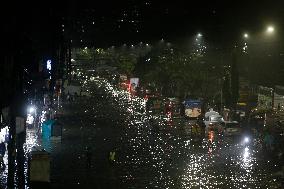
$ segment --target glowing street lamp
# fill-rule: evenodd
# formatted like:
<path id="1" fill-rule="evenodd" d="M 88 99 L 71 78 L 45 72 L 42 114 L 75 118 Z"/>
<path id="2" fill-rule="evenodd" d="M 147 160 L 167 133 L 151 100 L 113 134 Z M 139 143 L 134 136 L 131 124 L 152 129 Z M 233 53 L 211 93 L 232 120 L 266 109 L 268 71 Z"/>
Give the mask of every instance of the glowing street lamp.
<path id="1" fill-rule="evenodd" d="M 272 34 L 274 31 L 275 30 L 273 26 L 268 26 L 266 30 L 266 31 L 268 34 Z"/>
<path id="2" fill-rule="evenodd" d="M 249 37 L 248 33 L 244 33 L 243 36 L 245 39 L 248 39 Z"/>
<path id="3" fill-rule="evenodd" d="M 47 70 L 51 71 L 52 67 L 52 61 L 51 60 L 47 60 L 46 64 Z"/>

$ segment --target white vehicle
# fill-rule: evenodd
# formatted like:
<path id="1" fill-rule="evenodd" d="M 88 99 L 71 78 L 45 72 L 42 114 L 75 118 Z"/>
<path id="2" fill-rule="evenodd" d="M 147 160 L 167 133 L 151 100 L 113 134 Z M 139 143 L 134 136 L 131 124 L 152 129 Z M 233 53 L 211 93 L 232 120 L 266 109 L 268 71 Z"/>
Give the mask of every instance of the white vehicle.
<path id="1" fill-rule="evenodd" d="M 224 126 L 224 134 L 225 136 L 229 136 L 240 135 L 242 131 L 242 128 L 241 128 L 239 123 L 236 121 L 225 121 Z"/>
<path id="2" fill-rule="evenodd" d="M 212 109 L 210 109 L 210 111 L 205 113 L 205 118 L 204 122 L 205 126 L 205 134 L 206 136 L 209 132 L 210 131 L 214 131 L 219 134 L 223 134 L 224 128 L 223 129 L 224 121 L 224 120 L 222 116 L 217 112 Z"/>
<path id="3" fill-rule="evenodd" d="M 210 125 L 208 124 L 220 124 L 224 123 L 224 119 L 223 118 L 218 112 L 214 111 L 211 108 L 210 111 L 205 113 L 205 118 L 204 123 L 206 126 L 206 127 Z"/>

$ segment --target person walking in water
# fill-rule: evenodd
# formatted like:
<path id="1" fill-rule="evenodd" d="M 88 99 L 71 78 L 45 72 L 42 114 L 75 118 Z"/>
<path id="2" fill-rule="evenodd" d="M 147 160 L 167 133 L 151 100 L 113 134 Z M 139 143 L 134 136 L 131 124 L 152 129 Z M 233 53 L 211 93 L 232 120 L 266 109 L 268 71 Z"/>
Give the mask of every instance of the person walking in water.
<path id="1" fill-rule="evenodd" d="M 264 141 L 266 149 L 266 150 L 271 151 L 273 151 L 273 145 L 274 139 L 272 135 L 273 134 L 271 134 L 268 132 L 267 132 L 264 137 Z"/>
<path id="2" fill-rule="evenodd" d="M 116 152 L 114 150 L 110 152 L 109 155 L 109 161 L 110 163 L 114 163 L 115 161 Z"/>

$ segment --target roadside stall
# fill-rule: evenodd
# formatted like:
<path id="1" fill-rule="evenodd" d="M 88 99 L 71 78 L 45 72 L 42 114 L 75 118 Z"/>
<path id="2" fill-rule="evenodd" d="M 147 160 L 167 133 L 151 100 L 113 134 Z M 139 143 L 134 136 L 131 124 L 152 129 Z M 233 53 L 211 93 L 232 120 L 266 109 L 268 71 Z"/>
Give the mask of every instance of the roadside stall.
<path id="1" fill-rule="evenodd" d="M 53 140 L 61 140 L 62 134 L 62 125 L 58 120 L 54 120 L 56 121 L 52 124 L 51 131 L 51 135 L 50 139 Z"/>
<path id="2" fill-rule="evenodd" d="M 35 150 L 31 151 L 31 155 L 29 163 L 29 179 L 31 187 L 32 188 L 48 188 L 48 187 L 50 183 L 50 154 L 44 150 L 34 149 Z"/>
<path id="3" fill-rule="evenodd" d="M 57 120 L 51 119 L 53 120 L 50 120 L 43 122 L 42 127 L 42 136 L 44 140 L 50 140 L 48 139 L 57 140 L 61 140 L 62 132 L 62 124 Z"/>

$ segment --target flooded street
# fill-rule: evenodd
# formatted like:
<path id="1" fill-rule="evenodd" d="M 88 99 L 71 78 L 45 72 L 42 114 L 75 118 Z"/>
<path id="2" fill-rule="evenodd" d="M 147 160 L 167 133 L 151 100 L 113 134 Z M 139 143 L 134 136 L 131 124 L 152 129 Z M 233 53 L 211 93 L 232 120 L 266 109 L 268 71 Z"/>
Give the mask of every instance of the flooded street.
<path id="1" fill-rule="evenodd" d="M 278 1 L 172 1 L 136 0 L 110 1 L 62 1 L 50 2 L 8 1 L 3 5 L 2 21 L 3 38 L 0 71 L 0 189 L 179 189 L 284 189 L 284 0 Z"/>
<path id="2" fill-rule="evenodd" d="M 53 141 L 41 139 L 36 133 L 28 130 L 26 142 L 24 146 L 25 152 L 25 178 L 27 182 L 27 154 L 33 146 L 43 145 L 51 155 L 51 188 L 167 188 L 171 189 L 192 188 L 279 188 L 278 183 L 272 177 L 272 173 L 278 170 L 277 164 L 265 156 L 261 149 L 254 143 L 254 139 L 250 137 L 250 143 L 244 143 L 244 136 L 234 137 L 216 137 L 212 142 L 206 138 L 195 139 L 191 136 L 189 127 L 186 121 L 182 119 L 170 125 L 162 121 L 156 122 L 150 121 L 154 118 L 143 111 L 143 100 L 129 97 L 125 92 L 112 91 L 102 84 L 106 93 L 99 93 L 88 99 L 82 97 L 73 103 L 64 105 L 64 114 L 59 120 L 63 125 L 62 141 Z M 113 165 L 108 160 L 110 151 L 116 151 L 116 161 Z M 1 172 L 1 182 L 3 187 L 7 177 L 7 168 Z M 87 159 L 86 147 L 90 149 L 90 160 Z M 3 162 L 7 163 L 6 155 Z M 26 181 L 26 189 L 29 187 Z"/>

